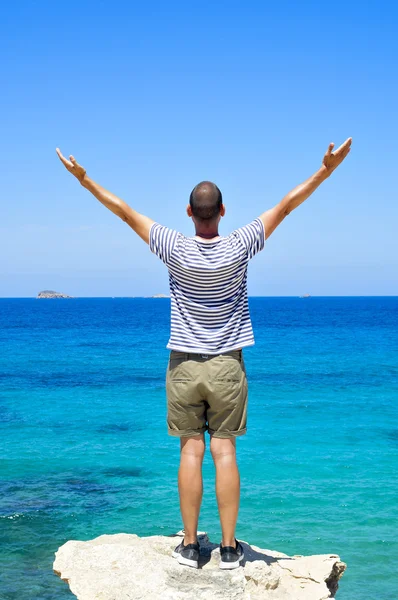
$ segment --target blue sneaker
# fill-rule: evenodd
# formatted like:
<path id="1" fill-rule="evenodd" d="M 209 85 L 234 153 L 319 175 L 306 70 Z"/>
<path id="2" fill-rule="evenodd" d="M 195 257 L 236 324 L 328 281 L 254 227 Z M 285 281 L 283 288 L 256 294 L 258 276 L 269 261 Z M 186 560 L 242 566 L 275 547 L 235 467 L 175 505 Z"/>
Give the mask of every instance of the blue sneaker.
<path id="1" fill-rule="evenodd" d="M 244 553 L 243 548 L 239 542 L 235 539 L 236 547 L 230 546 L 225 546 L 224 548 L 220 542 L 220 553 L 221 557 L 219 565 L 220 569 L 234 569 L 240 566 L 240 564 L 244 558 Z"/>
<path id="2" fill-rule="evenodd" d="M 173 557 L 177 559 L 180 564 L 189 566 L 194 568 L 198 568 L 199 557 L 200 551 L 199 543 L 194 543 L 188 544 L 184 546 L 184 539 L 175 549 L 172 554 Z"/>

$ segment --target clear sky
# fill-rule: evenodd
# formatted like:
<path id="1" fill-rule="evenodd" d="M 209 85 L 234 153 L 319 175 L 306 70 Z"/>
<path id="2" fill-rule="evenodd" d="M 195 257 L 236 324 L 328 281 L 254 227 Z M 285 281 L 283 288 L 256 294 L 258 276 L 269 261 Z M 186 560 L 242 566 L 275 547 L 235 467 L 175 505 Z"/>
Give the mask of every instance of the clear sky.
<path id="1" fill-rule="evenodd" d="M 317 170 L 330 141 L 338 145 L 352 135 L 353 149 L 344 163 L 308 200 L 289 215 L 267 240 L 265 249 L 249 265 L 249 295 L 398 295 L 398 202 L 396 190 L 398 125 L 397 113 L 398 9 L 394 2 L 287 2 L 245 1 L 157 2 L 84 1 L 76 3 L 24 0 L 2 4 L 0 11 L 1 147 L 0 297 L 34 296 L 42 289 L 52 289 L 76 296 L 135 296 L 168 293 L 167 269 L 134 232 L 81 187 L 60 163 L 54 149 L 58 145 L 66 156 L 73 153 L 91 177 L 158 222 L 192 236 L 194 227 L 184 211 L 192 188 L 201 180 L 213 180 L 222 190 L 227 211 L 219 230 L 222 235 L 248 222 L 278 202 L 286 192 Z"/>

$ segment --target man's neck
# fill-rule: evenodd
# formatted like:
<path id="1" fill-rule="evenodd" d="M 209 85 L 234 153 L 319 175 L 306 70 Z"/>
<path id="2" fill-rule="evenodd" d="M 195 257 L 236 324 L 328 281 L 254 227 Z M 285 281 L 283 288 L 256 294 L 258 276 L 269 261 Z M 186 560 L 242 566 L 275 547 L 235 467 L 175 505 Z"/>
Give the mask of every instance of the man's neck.
<path id="1" fill-rule="evenodd" d="M 219 235 L 218 231 L 214 231 L 212 232 L 196 230 L 195 236 L 207 239 L 209 239 L 217 237 L 219 237 Z"/>

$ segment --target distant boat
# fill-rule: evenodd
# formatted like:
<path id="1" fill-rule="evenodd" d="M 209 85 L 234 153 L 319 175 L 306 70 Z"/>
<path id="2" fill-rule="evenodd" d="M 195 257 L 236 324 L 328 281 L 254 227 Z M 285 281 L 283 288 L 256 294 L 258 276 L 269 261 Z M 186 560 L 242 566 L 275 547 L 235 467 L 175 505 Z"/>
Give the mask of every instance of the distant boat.
<path id="1" fill-rule="evenodd" d="M 311 297 L 310 294 L 305 294 L 298 297 L 302 298 L 307 298 Z"/>

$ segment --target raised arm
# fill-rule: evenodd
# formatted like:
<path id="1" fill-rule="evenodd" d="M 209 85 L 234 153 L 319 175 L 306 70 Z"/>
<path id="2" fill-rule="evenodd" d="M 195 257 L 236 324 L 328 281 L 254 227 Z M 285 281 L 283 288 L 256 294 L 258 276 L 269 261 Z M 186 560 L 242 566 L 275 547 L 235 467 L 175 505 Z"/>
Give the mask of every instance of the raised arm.
<path id="1" fill-rule="evenodd" d="M 317 189 L 320 184 L 328 178 L 331 174 L 341 163 L 350 151 L 352 138 L 348 138 L 337 150 L 333 152 L 334 144 L 330 144 L 323 160 L 321 167 L 312 176 L 289 192 L 279 203 L 272 208 L 261 214 L 260 217 L 264 225 L 266 240 L 288 214 L 303 202 Z"/>
<path id="2" fill-rule="evenodd" d="M 68 171 L 74 175 L 81 185 L 91 192 L 101 203 L 124 221 L 147 243 L 149 243 L 149 230 L 154 221 L 148 217 L 134 210 L 125 202 L 95 182 L 87 176 L 86 171 L 82 166 L 78 164 L 73 156 L 70 156 L 70 160 L 67 160 L 57 147 L 56 151 L 60 159 Z"/>

